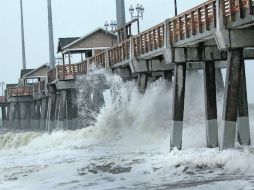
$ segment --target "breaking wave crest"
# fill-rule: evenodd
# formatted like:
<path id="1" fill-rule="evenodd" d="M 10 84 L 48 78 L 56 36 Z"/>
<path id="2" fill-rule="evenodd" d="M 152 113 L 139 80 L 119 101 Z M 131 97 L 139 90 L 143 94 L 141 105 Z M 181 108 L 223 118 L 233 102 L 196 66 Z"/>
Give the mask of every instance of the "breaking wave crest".
<path id="1" fill-rule="evenodd" d="M 95 122 L 88 122 L 86 126 L 82 129 L 74 131 L 55 131 L 51 134 L 30 132 L 22 133 L 7 133 L 0 136 L 0 151 L 12 149 L 21 151 L 29 152 L 45 150 L 63 150 L 84 149 L 98 145 L 108 147 L 107 151 L 122 153 L 132 158 L 133 153 L 142 158 L 145 166 L 160 168 L 153 173 L 170 173 L 169 170 L 182 172 L 188 170 L 194 171 L 198 169 L 211 168 L 224 169 L 225 172 L 232 173 L 253 173 L 254 152 L 252 147 L 240 148 L 234 150 L 220 151 L 217 149 L 206 149 L 205 134 L 204 107 L 203 86 L 202 73 L 189 73 L 187 76 L 185 108 L 185 115 L 183 137 L 183 146 L 184 150 L 180 151 L 176 150 L 169 152 L 171 117 L 172 89 L 163 78 L 149 84 L 145 94 L 140 94 L 137 89 L 135 81 L 123 82 L 119 76 L 105 75 L 107 83 L 104 90 L 105 106 L 91 115 L 92 111 L 87 115 L 82 113 L 84 118 L 91 116 L 96 118 Z M 79 105 L 83 103 L 85 90 L 81 88 L 78 100 Z M 87 79 L 81 78 L 78 82 L 80 86 L 87 85 Z M 195 82 L 196 86 L 190 86 Z M 83 109 L 90 108 L 84 106 Z M 112 155 L 111 162 L 114 157 Z M 119 162 L 119 159 L 114 162 Z M 252 137 L 254 136 L 252 131 Z"/>
<path id="2" fill-rule="evenodd" d="M 51 134 L 41 134 L 32 132 L 22 133 L 9 133 L 5 134 L 0 137 L 0 149 L 19 148 L 19 147 L 28 146 L 32 149 L 44 148 L 53 149 L 57 147 L 79 146 L 83 146 L 116 140 L 127 143 L 131 140 L 128 146 L 145 146 L 153 144 L 169 147 L 169 141 L 171 121 L 171 114 L 172 90 L 167 81 L 161 78 L 149 84 L 145 94 L 140 94 L 137 89 L 136 82 L 134 81 L 125 82 L 118 76 L 106 74 L 104 77 L 97 77 L 100 81 L 90 82 L 94 78 L 90 76 L 81 78 L 76 82 L 79 87 L 79 96 L 77 100 L 80 106 L 81 118 L 88 120 L 91 118 L 90 122 L 84 122 L 84 128 L 76 131 L 56 131 Z M 203 84 L 202 75 L 198 73 L 189 73 L 187 77 L 186 92 L 185 120 L 183 138 L 183 143 L 184 147 L 201 147 L 205 146 L 204 108 L 203 92 L 202 88 Z M 86 89 L 90 89 L 88 93 L 99 91 L 98 87 L 103 88 L 103 93 L 105 101 L 105 105 L 99 111 L 95 107 L 88 104 L 90 99 Z M 101 81 L 106 81 L 103 85 L 97 85 Z M 96 84 L 98 88 L 92 89 L 90 88 Z M 193 83 L 197 84 L 193 89 L 192 85 Z M 196 134 L 198 138 L 193 138 Z"/>

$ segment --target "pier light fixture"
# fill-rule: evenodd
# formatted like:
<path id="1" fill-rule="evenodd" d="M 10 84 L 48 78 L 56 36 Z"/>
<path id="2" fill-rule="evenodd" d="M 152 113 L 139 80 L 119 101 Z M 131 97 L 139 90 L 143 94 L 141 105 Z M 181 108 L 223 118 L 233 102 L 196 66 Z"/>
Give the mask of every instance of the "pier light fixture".
<path id="1" fill-rule="evenodd" d="M 109 25 L 107 21 L 106 21 L 104 25 L 104 26 L 106 30 L 107 31 L 108 31 Z"/>
<path id="2" fill-rule="evenodd" d="M 117 28 L 117 22 L 112 20 L 111 19 L 110 28 L 111 26 L 111 31 L 115 31 Z"/>
<path id="3" fill-rule="evenodd" d="M 104 26 L 107 32 L 108 30 L 109 32 L 109 26 L 111 28 L 111 32 L 112 32 L 116 31 L 117 27 L 117 22 L 112 20 L 111 20 L 110 25 L 107 20 L 104 25 Z"/>
<path id="4" fill-rule="evenodd" d="M 134 9 L 132 5 L 130 5 L 129 12 L 131 16 L 131 19 L 138 18 L 139 20 L 139 18 L 143 19 L 144 11 L 145 10 L 143 6 L 144 5 L 138 4 L 137 4 L 136 8 Z M 135 10 L 136 10 L 137 14 L 138 15 L 134 15 Z"/>
<path id="5" fill-rule="evenodd" d="M 135 11 L 132 5 L 130 5 L 129 12 L 130 13 L 132 18 L 133 18 L 134 11 Z"/>
<path id="6" fill-rule="evenodd" d="M 106 35 L 109 31 L 109 28 L 111 28 L 110 32 L 112 33 L 116 33 L 118 24 L 117 25 L 117 21 L 115 21 L 111 20 L 110 24 L 107 20 L 104 25 L 106 31 Z M 111 34 L 112 43 L 112 47 L 114 44 L 114 40 Z"/>

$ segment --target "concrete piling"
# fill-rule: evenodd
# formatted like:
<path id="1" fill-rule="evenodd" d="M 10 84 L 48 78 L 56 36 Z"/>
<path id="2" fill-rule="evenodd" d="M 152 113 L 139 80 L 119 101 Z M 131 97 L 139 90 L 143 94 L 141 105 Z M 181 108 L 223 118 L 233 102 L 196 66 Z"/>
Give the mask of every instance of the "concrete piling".
<path id="1" fill-rule="evenodd" d="M 41 101 L 41 112 L 40 125 L 40 129 L 42 130 L 46 130 L 46 123 L 48 108 L 48 100 L 47 98 L 43 98 Z"/>
<path id="2" fill-rule="evenodd" d="M 2 119 L 2 123 L 4 128 L 6 128 L 7 115 L 6 111 L 6 107 L 4 105 L 2 108 L 1 106 Z"/>
<path id="3" fill-rule="evenodd" d="M 244 60 L 242 60 L 240 67 L 240 78 L 239 82 L 240 82 L 239 86 L 238 101 L 238 109 L 237 122 L 238 136 L 238 140 L 241 145 L 249 145 L 251 144 L 250 133 L 249 115 L 248 110 L 248 104 L 247 91 L 246 84 L 245 65 Z"/>
<path id="4" fill-rule="evenodd" d="M 171 71 L 165 71 L 164 74 L 164 79 L 165 79 L 167 83 L 167 87 L 170 88 L 172 87 L 172 83 L 173 71 L 169 70 Z"/>
<path id="5" fill-rule="evenodd" d="M 173 93 L 173 103 L 172 107 L 173 109 L 172 113 L 173 117 L 173 126 L 171 132 L 170 144 L 170 148 L 171 150 L 174 148 L 181 149 L 182 147 L 182 140 L 183 124 L 184 108 L 185 90 L 186 70 L 186 63 L 177 63 L 176 65 L 175 63 L 174 74 Z"/>
<path id="6" fill-rule="evenodd" d="M 79 124 L 78 107 L 76 101 L 76 92 L 72 90 L 67 90 L 66 98 L 67 102 L 67 108 L 66 106 L 67 112 L 67 122 L 68 130 L 74 130 L 79 128 Z"/>
<path id="7" fill-rule="evenodd" d="M 36 100 L 35 104 L 36 104 L 35 120 L 35 123 L 36 129 L 40 130 L 40 126 L 41 112 L 41 102 L 42 104 L 41 100 Z"/>
<path id="8" fill-rule="evenodd" d="M 54 129 L 57 129 L 58 120 L 60 105 L 60 100 L 61 96 L 60 92 L 56 92 L 55 108 L 55 114 L 54 119 L 55 117 L 54 124 Z"/>
<path id="9" fill-rule="evenodd" d="M 220 68 L 216 68 L 215 71 L 216 86 L 216 92 L 220 93 L 223 92 L 224 92 L 224 84 L 222 72 Z"/>
<path id="10" fill-rule="evenodd" d="M 225 95 L 224 101 L 223 116 L 224 123 L 223 128 L 223 132 L 222 143 L 220 148 L 223 149 L 231 148 L 235 147 L 236 122 L 237 120 L 237 111 L 238 105 L 239 91 L 240 77 L 241 65 L 243 58 L 243 49 L 229 49 L 228 52 L 227 74 L 226 76 Z"/>
<path id="11" fill-rule="evenodd" d="M 16 102 L 15 107 L 15 112 L 14 127 L 16 129 L 21 129 L 20 121 L 21 121 L 20 105 L 20 103 L 18 102 Z"/>
<path id="12" fill-rule="evenodd" d="M 7 115 L 6 126 L 4 127 L 9 128 L 10 126 L 9 127 L 10 123 L 9 125 L 10 122 L 10 103 L 8 103 L 7 108 Z"/>
<path id="13" fill-rule="evenodd" d="M 52 132 L 54 129 L 55 118 L 55 114 L 56 98 L 56 94 L 52 93 L 50 93 L 49 98 L 48 105 L 48 109 L 47 124 L 47 128 L 49 132 Z"/>
<path id="14" fill-rule="evenodd" d="M 206 125 L 206 131 L 207 147 L 211 148 L 219 146 L 218 145 L 218 131 L 217 112 L 216 92 L 216 88 L 215 69 L 215 65 L 214 61 L 206 61 L 205 63 L 204 76 L 204 85 L 205 93 L 204 91 L 205 99 L 205 105 Z"/>
<path id="15" fill-rule="evenodd" d="M 139 73 L 138 76 L 138 88 L 141 93 L 145 93 L 145 91 L 147 87 L 148 78 L 148 74 L 146 73 Z"/>
<path id="16" fill-rule="evenodd" d="M 31 129 L 36 129 L 36 120 L 35 122 L 36 118 L 36 102 L 35 101 L 31 101 L 30 104 L 30 123 Z"/>
<path id="17" fill-rule="evenodd" d="M 59 106 L 58 110 L 59 110 L 57 118 L 57 129 L 65 129 L 67 128 L 66 117 L 66 90 L 61 90 L 60 95 Z"/>
<path id="18" fill-rule="evenodd" d="M 21 127 L 19 128 L 24 129 L 29 129 L 31 127 L 30 122 L 31 110 L 30 106 L 30 102 L 20 102 L 20 114 L 21 118 L 19 119 L 21 119 L 20 123 Z"/>

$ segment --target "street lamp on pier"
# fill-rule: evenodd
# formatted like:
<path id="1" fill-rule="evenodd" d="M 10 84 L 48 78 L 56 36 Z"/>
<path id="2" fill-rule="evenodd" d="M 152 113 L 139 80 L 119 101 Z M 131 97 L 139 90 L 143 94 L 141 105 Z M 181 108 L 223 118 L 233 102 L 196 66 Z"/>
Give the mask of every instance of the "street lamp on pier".
<path id="1" fill-rule="evenodd" d="M 115 33 L 117 29 L 117 22 L 112 20 L 111 20 L 110 25 L 107 20 L 104 25 L 106 32 L 107 34 L 109 30 L 109 26 L 111 28 L 110 32 L 113 33 Z M 112 47 L 114 44 L 114 39 L 111 35 L 112 41 Z"/>
<path id="2" fill-rule="evenodd" d="M 143 6 L 144 5 L 137 4 L 136 8 L 134 10 L 133 6 L 131 5 L 130 4 L 129 13 L 131 14 L 131 18 L 133 19 L 136 18 L 140 19 L 139 18 L 143 19 L 144 10 L 145 10 Z M 137 15 L 135 16 L 134 14 L 135 10 L 136 9 Z"/>
<path id="3" fill-rule="evenodd" d="M 111 33 L 112 32 L 116 31 L 117 27 L 117 22 L 112 20 L 111 20 L 110 24 L 106 21 L 104 25 L 105 28 L 107 33 L 108 30 L 110 26 L 111 29 Z"/>
<path id="4" fill-rule="evenodd" d="M 176 17 L 178 13 L 177 6 L 177 0 L 174 0 L 175 10 L 175 15 Z"/>
<path id="5" fill-rule="evenodd" d="M 136 18 L 137 18 L 138 26 L 138 35 L 140 32 L 140 28 L 139 19 L 141 18 L 143 21 L 144 10 L 145 10 L 143 6 L 144 5 L 137 4 L 136 8 L 134 9 L 132 5 L 130 5 L 129 12 L 131 16 L 131 18 L 132 20 Z M 136 9 L 137 14 L 135 16 L 134 13 Z"/>

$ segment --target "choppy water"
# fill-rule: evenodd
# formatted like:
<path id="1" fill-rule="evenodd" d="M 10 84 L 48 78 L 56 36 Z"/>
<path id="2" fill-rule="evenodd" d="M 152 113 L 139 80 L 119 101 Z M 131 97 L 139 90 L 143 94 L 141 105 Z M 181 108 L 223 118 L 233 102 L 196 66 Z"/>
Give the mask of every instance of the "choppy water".
<path id="1" fill-rule="evenodd" d="M 0 190 L 30 190 L 53 189 L 60 190 L 89 189 L 93 190 L 120 189 L 209 189 L 226 189 L 235 190 L 242 189 L 247 190 L 254 189 L 254 147 L 239 147 L 234 150 L 219 151 L 218 149 L 205 149 L 205 133 L 203 87 L 201 75 L 188 76 L 185 117 L 183 140 L 183 150 L 169 152 L 169 134 L 172 93 L 163 80 L 156 81 L 150 86 L 145 95 L 139 95 L 133 82 L 125 84 L 117 77 L 110 77 L 111 85 L 117 95 L 113 101 L 108 101 L 98 116 L 94 126 L 75 131 L 57 131 L 52 134 L 31 132 L 5 132 L 0 137 Z M 254 123 L 254 109 L 251 109 L 251 127 Z M 218 106 L 220 114 L 222 108 L 220 99 Z M 189 84 L 196 83 L 195 87 Z M 252 141 L 254 136 L 252 131 Z"/>

